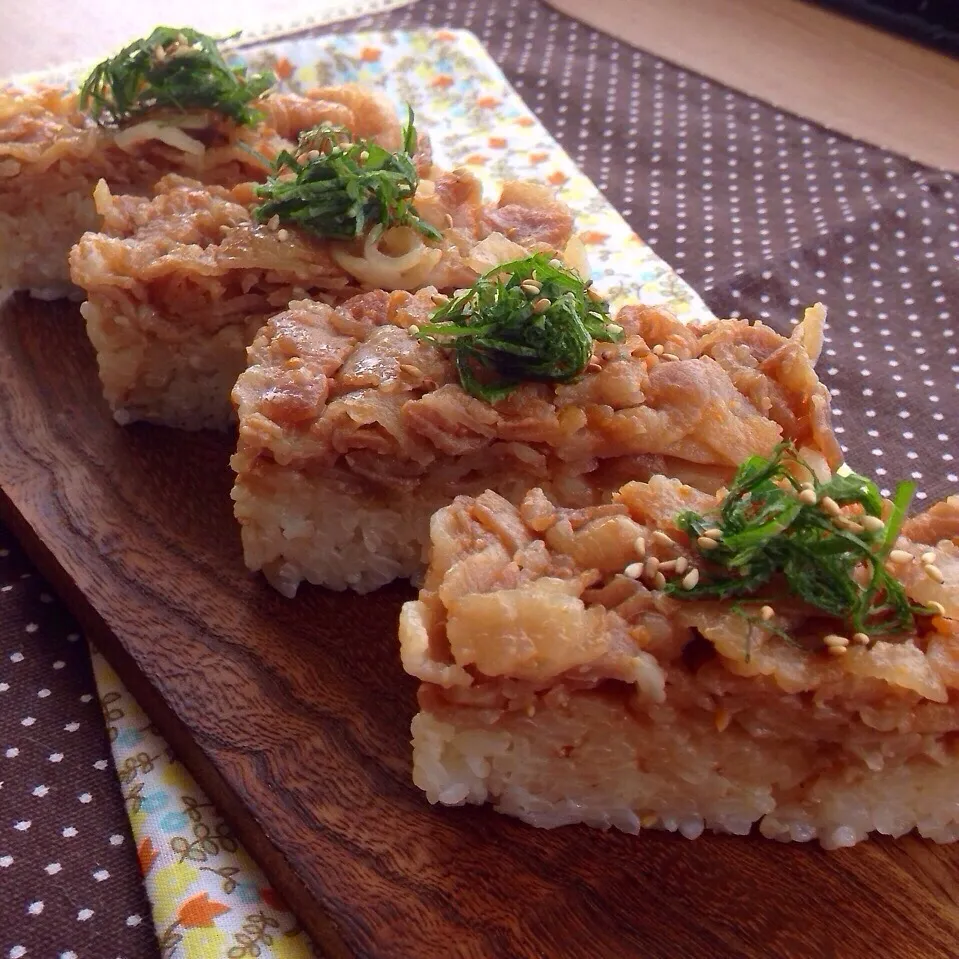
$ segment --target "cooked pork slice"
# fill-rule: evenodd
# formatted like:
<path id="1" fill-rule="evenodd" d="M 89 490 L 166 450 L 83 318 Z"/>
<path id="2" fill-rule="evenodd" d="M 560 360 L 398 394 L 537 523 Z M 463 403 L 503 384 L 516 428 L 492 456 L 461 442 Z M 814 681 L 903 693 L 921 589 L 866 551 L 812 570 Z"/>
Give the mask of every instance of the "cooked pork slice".
<path id="1" fill-rule="evenodd" d="M 71 279 L 87 294 L 82 310 L 97 355 L 104 394 L 120 423 L 146 420 L 182 428 L 228 428 L 236 421 L 229 394 L 245 363 L 245 352 L 257 329 L 294 299 L 312 295 L 334 304 L 367 289 L 415 289 L 428 285 L 449 290 L 468 284 L 496 264 L 536 250 L 561 253 L 571 240 L 571 219 L 549 191 L 536 189 L 508 204 L 520 243 L 490 230 L 485 214 L 496 206 L 484 206 L 479 182 L 467 171 L 435 172 L 435 180 L 421 180 L 417 194 L 418 212 L 441 232 L 441 240 L 426 239 L 409 227 L 392 227 L 380 236 L 352 242 L 321 240 L 297 229 L 256 223 L 251 212 L 257 201 L 251 183 L 219 188 L 171 174 L 159 181 L 153 198 L 115 195 L 103 181 L 95 192 L 96 209 L 102 220 L 102 231 L 86 233 L 70 253 Z M 548 232 L 540 228 L 546 210 L 552 224 Z"/>
<path id="2" fill-rule="evenodd" d="M 893 566 L 907 600 L 925 607 L 891 630 L 880 602 L 875 635 L 853 634 L 775 578 L 754 598 L 719 599 L 689 593 L 711 578 L 709 558 L 721 544 L 702 549 L 680 516 L 686 510 L 708 517 L 721 501 L 674 479 L 659 476 L 624 487 L 607 505 L 564 510 L 535 489 L 517 505 L 490 491 L 458 498 L 431 519 L 431 563 L 418 599 L 403 606 L 399 630 L 403 667 L 421 681 L 418 714 L 413 721 L 413 778 L 433 804 L 485 803 L 541 828 L 580 822 L 637 833 L 643 828 L 668 829 L 696 839 L 706 828 L 745 836 L 757 823 L 762 835 L 780 840 L 818 840 L 826 849 L 852 845 L 874 832 L 896 837 L 913 830 L 940 843 L 959 839 L 955 785 L 959 771 L 959 539 L 948 519 L 956 498 L 907 524 L 896 546 L 916 559 Z M 725 343 L 741 342 L 760 364 L 762 352 L 746 326 L 719 325 Z M 843 523 L 863 517 L 858 508 L 843 507 Z M 752 384 L 763 396 L 782 383 Z"/>
<path id="3" fill-rule="evenodd" d="M 620 343 L 597 343 L 590 369 L 575 383 L 526 383 L 493 405 L 464 391 L 449 353 L 409 335 L 411 325 L 423 326 L 433 308 L 432 290 L 416 293 L 368 293 L 334 308 L 321 302 L 299 301 L 264 325 L 250 348 L 248 366 L 233 391 L 240 422 L 234 495 L 248 567 L 263 572 L 284 594 L 293 595 L 301 579 L 335 589 L 372 590 L 395 578 L 418 575 L 423 570 L 431 515 L 459 494 L 476 495 L 488 488 L 518 504 L 532 487 L 541 487 L 552 502 L 577 509 L 600 504 L 626 481 L 665 472 L 709 493 L 727 483 L 741 460 L 753 453 L 769 454 L 784 438 L 803 448 L 811 461 L 835 467 L 842 457 L 828 423 L 828 396 L 813 369 L 804 337 L 815 339 L 822 317 L 814 310 L 792 339 L 737 319 L 687 327 L 663 310 L 627 306 L 616 317 L 624 335 Z M 734 349 L 739 366 L 728 370 L 717 356 Z M 747 384 L 739 374 L 740 367 L 752 372 Z"/>
<path id="4" fill-rule="evenodd" d="M 946 539 L 959 540 L 959 495 L 953 495 L 906 521 L 903 530 L 905 535 L 916 542 L 932 544 Z"/>
<path id="5" fill-rule="evenodd" d="M 101 127 L 78 109 L 76 93 L 59 88 L 0 91 L 0 287 L 60 294 L 71 290 L 67 258 L 70 249 L 85 232 L 95 230 L 99 224 L 92 192 L 102 178 L 115 193 L 151 197 L 158 179 L 171 172 L 205 183 L 229 187 L 267 176 L 270 161 L 303 131 L 327 120 L 367 131 L 363 134 L 392 147 L 400 138 L 399 120 L 377 92 L 348 85 L 321 89 L 312 97 L 276 93 L 260 102 L 266 120 L 253 126 L 241 126 L 211 111 L 158 112 L 122 129 Z"/>
<path id="6" fill-rule="evenodd" d="M 257 108 L 264 114 L 264 123 L 282 137 L 295 142 L 299 134 L 325 122 L 346 128 L 355 137 L 375 142 L 389 150 L 398 150 L 402 144 L 401 127 L 394 106 L 388 97 L 380 91 L 370 87 L 349 83 L 309 89 L 304 95 L 274 93 L 262 99 Z"/>

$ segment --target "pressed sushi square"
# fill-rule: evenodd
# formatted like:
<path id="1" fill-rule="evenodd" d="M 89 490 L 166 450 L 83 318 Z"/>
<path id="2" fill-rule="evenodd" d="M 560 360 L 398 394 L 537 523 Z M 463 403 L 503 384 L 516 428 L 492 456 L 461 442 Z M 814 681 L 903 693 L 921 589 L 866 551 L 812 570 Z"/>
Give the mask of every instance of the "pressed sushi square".
<path id="1" fill-rule="evenodd" d="M 0 289 L 29 289 L 48 296 L 72 292 L 67 258 L 70 250 L 85 232 L 97 230 L 98 212 L 93 193 L 99 181 L 104 180 L 115 193 L 150 197 L 164 174 L 175 174 L 209 184 L 227 187 L 265 178 L 275 157 L 295 141 L 299 133 L 325 121 L 339 123 L 394 149 L 400 141 L 399 123 L 392 105 L 379 93 L 350 84 L 316 89 L 306 96 L 277 92 L 256 102 L 258 122 L 243 126 L 210 110 L 156 111 L 120 128 L 100 125 L 78 107 L 77 92 L 58 87 L 0 91 Z"/>
<path id="2" fill-rule="evenodd" d="M 442 171 L 432 166 L 427 138 L 423 137 L 415 159 L 421 175 L 416 195 L 417 213 L 437 229 L 438 240 L 428 240 L 406 225 L 368 234 L 350 242 L 322 239 L 302 229 L 258 222 L 253 213 L 258 202 L 255 183 L 241 183 L 229 189 L 170 174 L 157 183 L 153 197 L 114 195 L 103 180 L 93 194 L 102 223 L 99 232 L 86 233 L 70 252 L 71 277 L 87 296 L 81 308 L 97 358 L 105 397 L 120 424 L 143 420 L 186 429 L 230 429 L 236 420 L 229 395 L 246 361 L 246 350 L 260 326 L 294 299 L 313 295 L 333 305 L 370 288 L 409 289 L 431 286 L 449 290 L 470 284 L 492 265 L 537 250 L 581 253 L 569 209 L 547 187 L 520 181 L 507 182 L 496 199 L 484 202 L 480 182 L 466 170 Z"/>
<path id="3" fill-rule="evenodd" d="M 114 196 L 102 182 L 94 195 L 103 221 L 100 233 L 87 233 L 70 253 L 72 277 L 88 296 L 81 308 L 91 342 L 95 348 L 104 395 L 121 425 L 142 419 L 182 428 L 228 428 L 232 422 L 229 394 L 244 364 L 245 350 L 267 318 L 283 307 L 296 290 L 343 292 L 351 281 L 333 262 L 328 251 L 297 234 L 282 234 L 252 221 L 253 185 L 247 182 L 227 190 L 171 175 L 159 182 L 154 197 Z"/>
<path id="4" fill-rule="evenodd" d="M 626 485 L 605 505 L 576 510 L 557 509 L 536 489 L 517 507 L 492 492 L 458 498 L 433 518 L 431 563 L 418 600 L 405 604 L 399 624 L 404 668 L 422 681 L 413 729 L 413 779 L 434 804 L 486 803 L 541 828 L 576 823 L 637 833 L 644 828 L 669 829 L 694 839 L 706 829 L 745 835 L 756 825 L 763 836 L 789 842 L 817 839 L 826 849 L 853 845 L 875 832 L 897 837 L 913 830 L 940 843 L 959 839 L 959 813 L 955 800 L 959 722 L 959 498 L 954 497 L 904 524 L 889 563 L 906 600 L 925 605 L 914 623 L 876 635 L 836 636 L 822 610 L 773 580 L 779 597 L 742 604 L 693 594 L 716 542 L 700 551 L 677 519 L 687 510 L 712 517 L 720 498 L 696 490 L 676 479 L 660 476 Z"/>
<path id="5" fill-rule="evenodd" d="M 296 301 L 259 331 L 233 394 L 240 421 L 233 496 L 248 568 L 262 570 L 280 591 L 291 597 L 302 580 L 336 589 L 372 590 L 398 577 L 417 577 L 425 567 L 431 515 L 461 494 L 477 495 L 488 488 L 517 504 L 535 486 L 557 504 L 585 508 L 603 502 L 626 481 L 665 472 L 709 492 L 723 485 L 747 455 L 769 452 L 787 438 L 822 462 L 837 466 L 841 455 L 829 425 L 828 395 L 812 368 L 822 337 L 822 311 L 813 308 L 790 339 L 767 327 L 733 319 L 686 327 L 660 308 L 624 307 L 615 318 L 624 332 L 621 343 L 597 343 L 588 371 L 572 384 L 525 383 L 492 405 L 463 389 L 449 353 L 412 335 L 409 328 L 427 323 L 434 308 L 434 291 L 372 292 L 335 307 L 316 301 Z"/>

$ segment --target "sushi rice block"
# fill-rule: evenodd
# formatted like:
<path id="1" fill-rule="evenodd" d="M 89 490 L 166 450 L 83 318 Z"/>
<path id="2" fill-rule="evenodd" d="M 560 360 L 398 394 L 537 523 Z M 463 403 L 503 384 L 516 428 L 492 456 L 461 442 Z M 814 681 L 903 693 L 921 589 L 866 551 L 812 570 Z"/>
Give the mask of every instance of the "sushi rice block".
<path id="1" fill-rule="evenodd" d="M 854 632 L 792 590 L 780 571 L 755 594 L 720 599 L 709 587 L 722 572 L 710 560 L 727 548 L 718 529 L 705 528 L 705 546 L 679 517 L 692 511 L 713 523 L 722 501 L 670 477 L 625 484 L 608 504 L 576 509 L 556 508 L 536 489 L 516 506 L 494 492 L 459 497 L 432 518 L 430 567 L 418 599 L 403 606 L 399 631 L 404 667 L 421 681 L 418 713 L 413 721 L 413 779 L 432 804 L 483 804 L 542 828 L 578 823 L 636 833 L 645 828 L 668 829 L 694 839 L 706 829 L 744 835 L 757 825 L 762 836 L 787 841 L 818 840 L 826 849 L 853 845 L 874 832 L 897 837 L 913 829 L 940 843 L 959 839 L 959 751 L 959 496 L 904 524 L 884 563 L 891 581 L 874 603 L 876 633 Z M 835 517 L 861 540 L 865 534 L 860 507 L 843 505 Z M 889 622 L 892 594 L 918 610 L 900 622 Z M 880 542 L 892 508 L 888 502 L 866 527 Z M 851 579 L 857 597 L 867 581 L 857 566 Z"/>
<path id="2" fill-rule="evenodd" d="M 232 393 L 240 416 L 233 496 L 248 568 L 263 571 L 275 588 L 292 597 L 302 579 L 334 589 L 374 590 L 396 578 L 420 576 L 425 568 L 431 516 L 459 495 L 477 496 L 488 488 L 516 505 L 536 486 L 558 505 L 581 509 L 602 503 L 628 479 L 668 472 L 697 488 L 712 492 L 729 480 L 745 456 L 772 451 L 781 440 L 789 439 L 823 465 L 839 466 L 841 453 L 830 428 L 828 394 L 812 369 L 822 336 L 823 311 L 813 308 L 791 338 L 765 327 L 733 319 L 686 327 L 660 308 L 624 307 L 615 318 L 623 337 L 618 343 L 597 342 L 587 372 L 569 383 L 526 382 L 492 404 L 465 390 L 449 352 L 414 335 L 430 318 L 437 297 L 428 291 L 367 293 L 334 307 L 315 301 L 297 301 L 262 327 L 249 351 L 249 364 Z"/>

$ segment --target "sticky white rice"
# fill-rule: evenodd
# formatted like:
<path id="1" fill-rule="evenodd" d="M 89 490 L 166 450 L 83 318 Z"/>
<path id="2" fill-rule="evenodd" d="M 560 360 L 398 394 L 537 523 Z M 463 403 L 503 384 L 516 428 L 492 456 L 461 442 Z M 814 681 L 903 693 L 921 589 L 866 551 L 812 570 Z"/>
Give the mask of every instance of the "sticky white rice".
<path id="1" fill-rule="evenodd" d="M 625 709 L 621 698 L 579 692 L 565 706 L 529 716 L 523 712 L 505 713 L 490 725 L 482 709 L 448 707 L 439 715 L 422 712 L 413 719 L 413 779 L 432 803 L 451 805 L 491 803 L 497 810 L 543 829 L 578 823 L 637 834 L 644 828 L 665 829 L 695 840 L 705 829 L 745 836 L 756 826 L 763 836 L 782 841 L 819 841 L 827 850 L 854 845 L 873 832 L 898 838 L 915 828 L 921 836 L 943 844 L 959 839 L 959 804 L 956 793 L 959 756 L 937 736 L 917 736 L 870 747 L 860 755 L 809 738 L 792 742 L 757 737 L 734 725 L 720 732 L 710 717 L 666 706 L 638 711 Z"/>

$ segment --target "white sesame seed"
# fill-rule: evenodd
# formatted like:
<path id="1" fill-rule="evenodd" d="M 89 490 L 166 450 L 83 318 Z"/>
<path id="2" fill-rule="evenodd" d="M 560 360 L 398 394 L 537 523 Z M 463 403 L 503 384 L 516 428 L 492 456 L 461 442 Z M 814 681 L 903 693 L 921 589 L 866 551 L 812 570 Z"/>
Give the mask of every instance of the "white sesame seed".
<path id="1" fill-rule="evenodd" d="M 798 496 L 799 501 L 805 505 L 811 506 L 816 504 L 818 499 L 815 490 L 811 489 L 803 489 Z"/>
<path id="2" fill-rule="evenodd" d="M 657 530 L 653 532 L 651 537 L 653 541 L 661 545 L 668 546 L 676 546 L 674 540 L 661 530 Z"/>
<path id="3" fill-rule="evenodd" d="M 768 621 L 772 619 L 775 615 L 775 611 L 772 607 L 768 605 L 764 605 L 760 611 L 760 616 L 763 621 Z"/>
<path id="4" fill-rule="evenodd" d="M 644 568 L 643 563 L 631 563 L 625 567 L 624 574 L 631 579 L 638 579 L 642 576 Z"/>
<path id="5" fill-rule="evenodd" d="M 833 516 L 837 516 L 841 514 L 841 509 L 834 499 L 828 496 L 824 496 L 820 501 L 820 507 L 827 513 Z"/>
<path id="6" fill-rule="evenodd" d="M 715 539 L 704 536 L 699 536 L 696 541 L 697 545 L 701 551 L 708 551 L 717 548 L 719 544 Z"/>
<path id="7" fill-rule="evenodd" d="M 913 561 L 913 555 L 906 550 L 894 549 L 889 554 L 889 559 L 895 563 L 905 563 Z"/>
<path id="8" fill-rule="evenodd" d="M 942 584 L 944 581 L 944 575 L 938 567 L 932 564 L 923 565 L 923 570 L 930 579 L 937 583 Z"/>
<path id="9" fill-rule="evenodd" d="M 684 590 L 691 590 L 696 586 L 699 580 L 699 569 L 694 567 L 684 577 L 681 584 Z"/>

